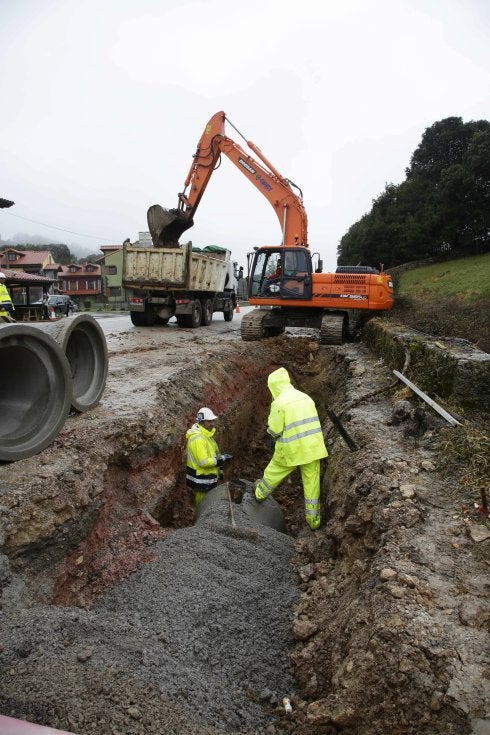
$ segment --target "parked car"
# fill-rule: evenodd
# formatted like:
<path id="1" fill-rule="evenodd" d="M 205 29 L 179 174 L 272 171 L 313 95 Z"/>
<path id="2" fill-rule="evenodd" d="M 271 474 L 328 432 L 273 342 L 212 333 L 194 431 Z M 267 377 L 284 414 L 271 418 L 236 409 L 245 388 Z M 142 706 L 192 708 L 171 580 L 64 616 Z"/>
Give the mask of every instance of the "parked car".
<path id="1" fill-rule="evenodd" d="M 67 307 L 69 312 L 75 312 L 79 310 L 78 305 L 73 302 L 69 295 L 61 295 L 52 295 L 48 297 L 48 307 L 53 307 L 57 310 L 64 314 L 67 314 Z"/>

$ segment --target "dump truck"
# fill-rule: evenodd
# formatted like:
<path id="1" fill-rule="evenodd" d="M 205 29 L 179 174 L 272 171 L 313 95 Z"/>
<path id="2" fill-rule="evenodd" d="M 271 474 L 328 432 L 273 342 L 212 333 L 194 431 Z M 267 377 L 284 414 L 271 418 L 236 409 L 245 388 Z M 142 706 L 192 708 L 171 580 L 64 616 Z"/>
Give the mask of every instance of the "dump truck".
<path id="1" fill-rule="evenodd" d="M 192 242 L 170 247 L 141 247 L 137 245 L 125 244 L 123 251 L 123 286 L 127 290 L 131 321 L 136 326 L 165 325 L 174 315 L 180 328 L 193 328 L 210 325 L 215 312 L 222 312 L 225 321 L 232 321 L 237 303 L 237 282 L 243 271 L 236 263 L 231 261 L 231 251 L 218 246 L 207 246 L 203 248 L 193 248 Z"/>

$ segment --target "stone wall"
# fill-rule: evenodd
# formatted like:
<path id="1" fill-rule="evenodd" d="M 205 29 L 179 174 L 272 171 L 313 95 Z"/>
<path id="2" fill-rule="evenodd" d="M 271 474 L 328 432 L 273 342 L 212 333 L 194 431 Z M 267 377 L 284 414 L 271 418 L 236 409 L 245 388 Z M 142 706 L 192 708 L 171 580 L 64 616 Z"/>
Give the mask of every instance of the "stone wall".
<path id="1" fill-rule="evenodd" d="M 434 400 L 447 399 L 463 408 L 486 410 L 490 410 L 490 354 L 483 352 L 467 341 L 459 338 L 436 338 L 408 329 L 400 324 L 374 317 L 364 326 L 363 339 L 375 353 L 380 355 L 390 367 L 401 372 Z"/>

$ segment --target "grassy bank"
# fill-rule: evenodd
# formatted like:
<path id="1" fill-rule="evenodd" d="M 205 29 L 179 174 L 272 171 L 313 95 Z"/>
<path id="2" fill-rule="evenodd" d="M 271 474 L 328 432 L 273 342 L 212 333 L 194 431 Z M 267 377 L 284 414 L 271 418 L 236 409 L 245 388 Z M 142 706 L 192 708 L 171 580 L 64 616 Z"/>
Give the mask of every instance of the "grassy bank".
<path id="1" fill-rule="evenodd" d="M 484 351 L 490 353 L 490 254 L 425 265 L 401 273 L 398 279 L 395 306 L 386 318 L 404 323 L 408 326 L 421 332 L 435 336 L 455 337 L 468 340 Z"/>
<path id="2" fill-rule="evenodd" d="M 413 296 L 432 300 L 454 298 L 464 302 L 469 303 L 483 299 L 490 299 L 490 253 L 487 254 L 421 266 L 415 269 L 406 271 L 400 275 L 399 286 L 399 295 L 404 296 Z"/>

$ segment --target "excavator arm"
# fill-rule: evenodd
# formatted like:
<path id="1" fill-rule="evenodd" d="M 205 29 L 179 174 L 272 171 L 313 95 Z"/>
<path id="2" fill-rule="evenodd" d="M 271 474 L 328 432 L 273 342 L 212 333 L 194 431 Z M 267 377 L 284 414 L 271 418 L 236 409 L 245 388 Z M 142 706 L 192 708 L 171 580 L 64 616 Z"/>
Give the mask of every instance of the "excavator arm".
<path id="1" fill-rule="evenodd" d="M 193 224 L 193 218 L 202 197 L 212 175 L 219 165 L 223 153 L 233 163 L 271 204 L 280 223 L 282 234 L 282 246 L 308 246 L 307 235 L 307 216 L 303 204 L 301 191 L 290 180 L 283 177 L 266 158 L 257 146 L 250 141 L 245 141 L 248 147 L 261 161 L 256 160 L 239 145 L 224 133 L 225 119 L 234 127 L 223 112 L 219 111 L 209 120 L 200 139 L 188 174 L 184 186 L 184 191 L 178 195 L 178 209 L 166 210 L 156 204 L 148 210 L 148 222 L 154 246 L 176 245 L 181 234 Z M 298 189 L 299 195 L 294 191 L 293 187 Z"/>

